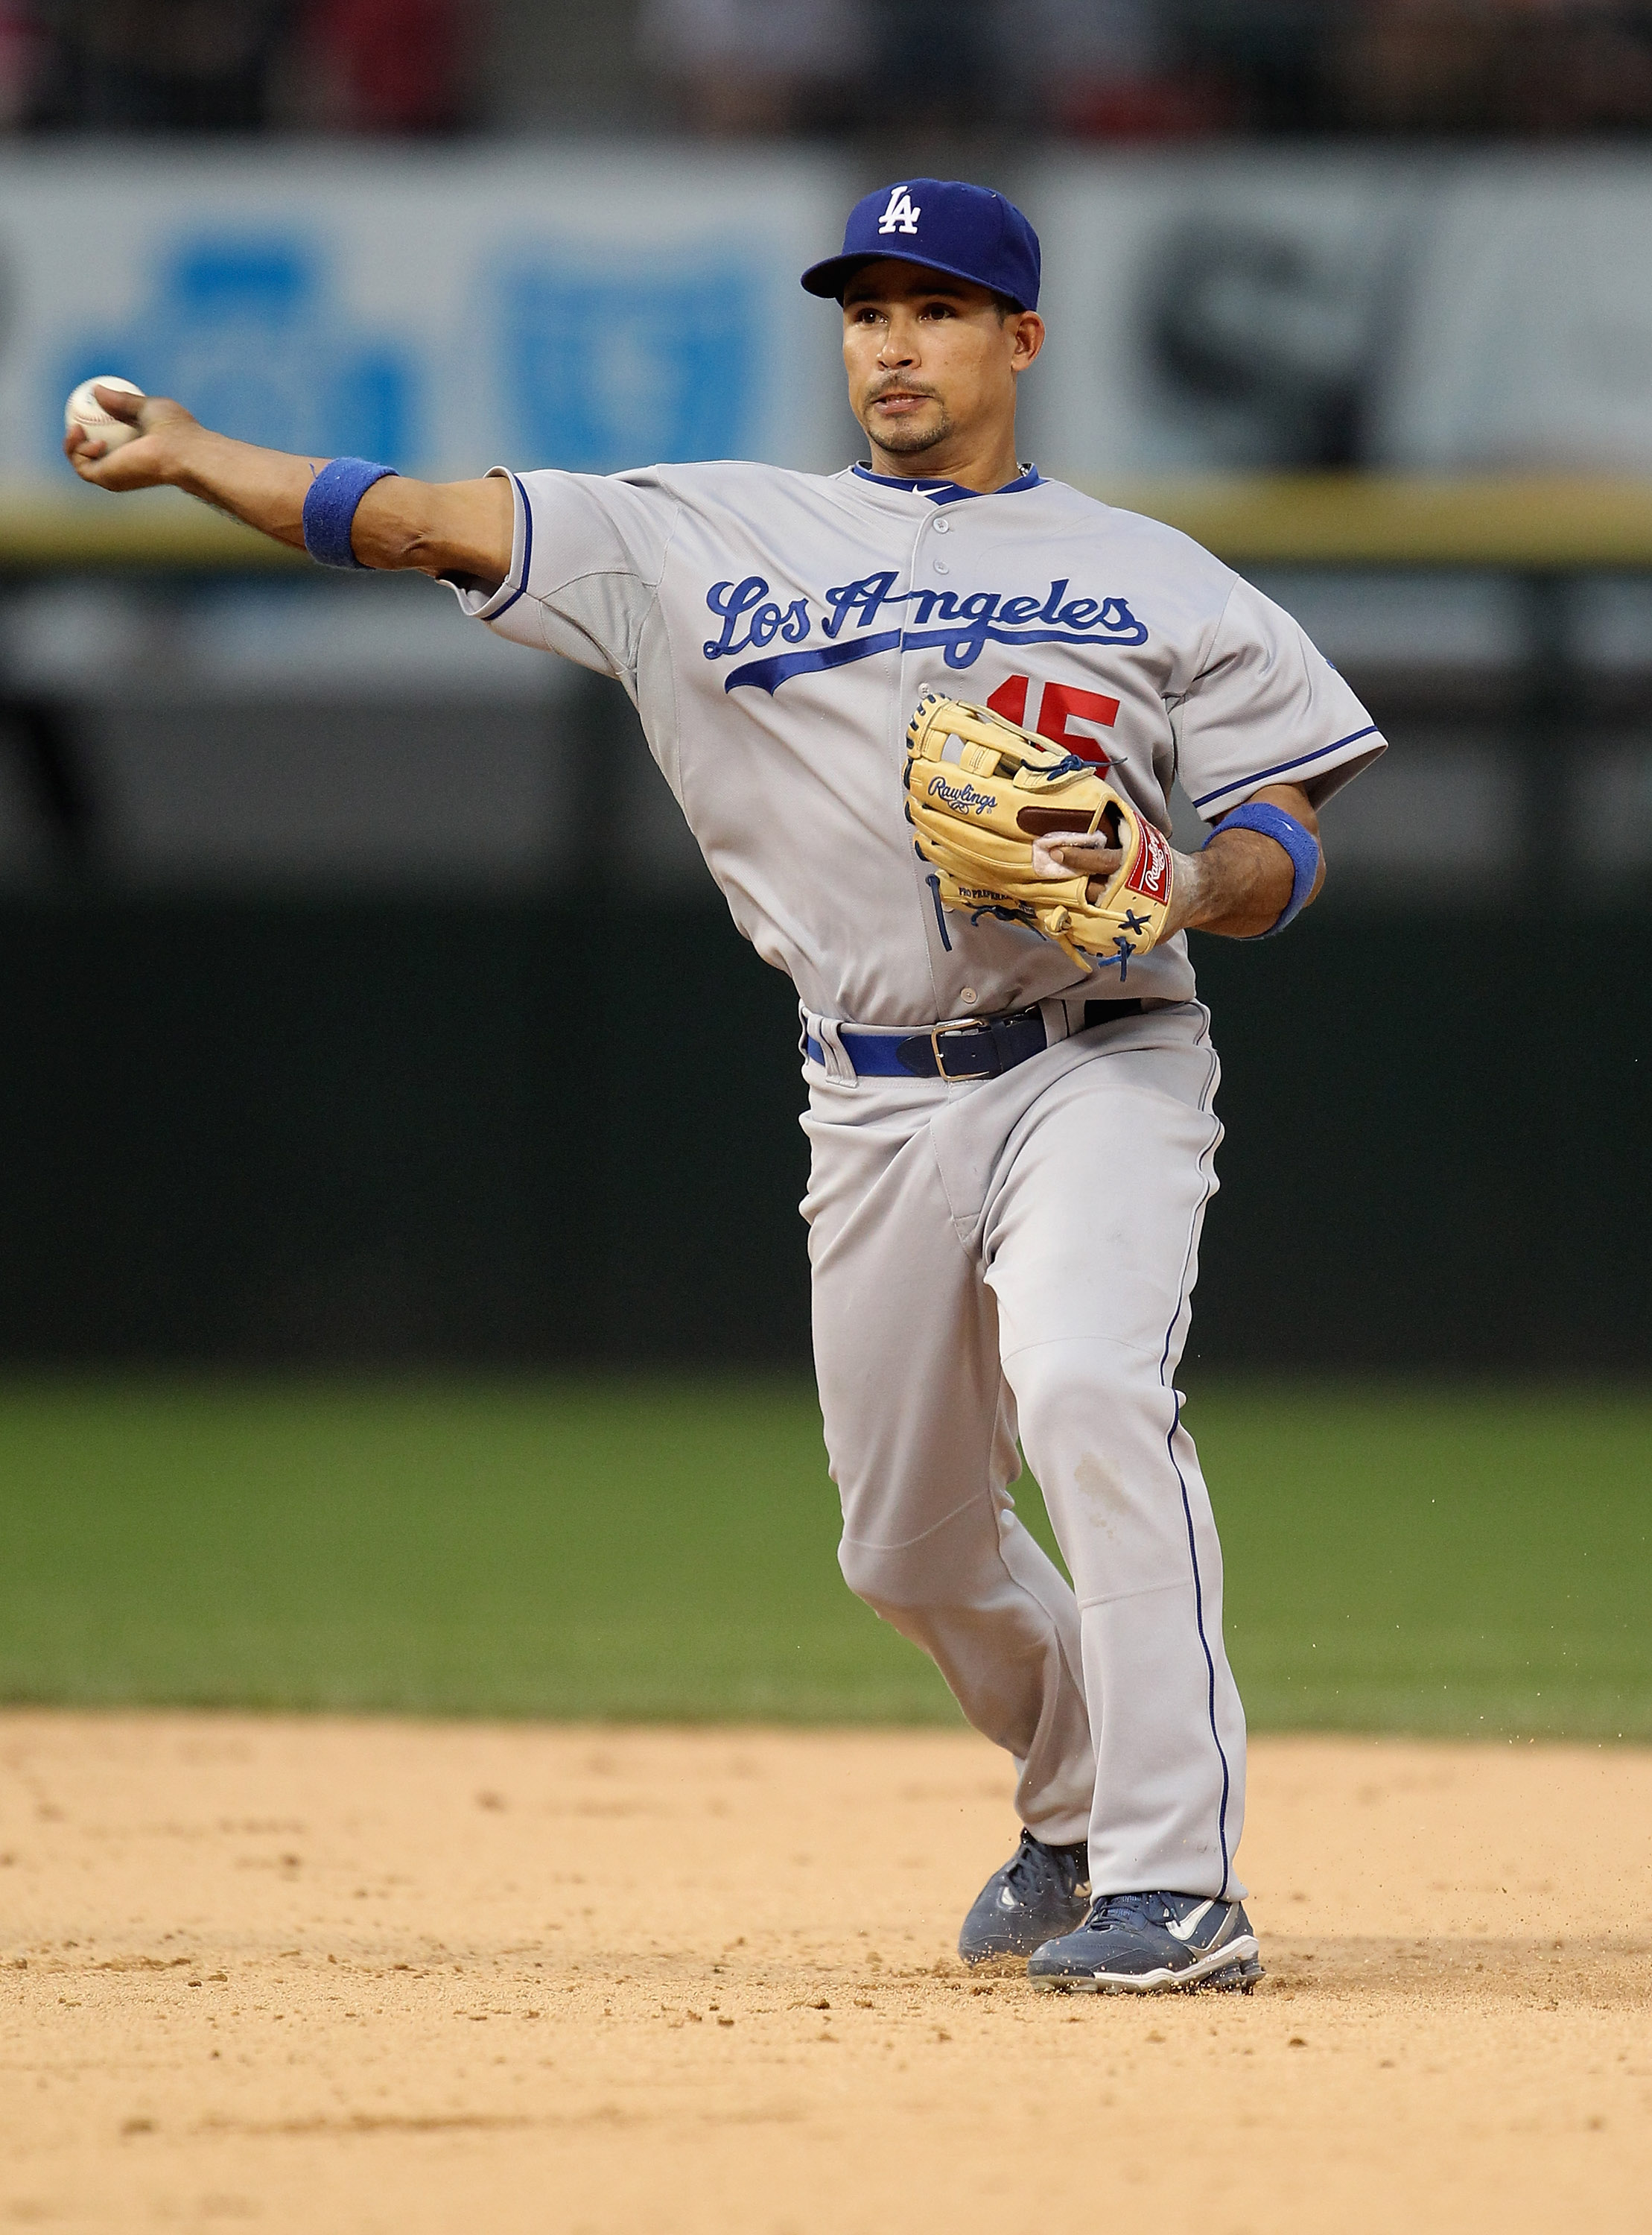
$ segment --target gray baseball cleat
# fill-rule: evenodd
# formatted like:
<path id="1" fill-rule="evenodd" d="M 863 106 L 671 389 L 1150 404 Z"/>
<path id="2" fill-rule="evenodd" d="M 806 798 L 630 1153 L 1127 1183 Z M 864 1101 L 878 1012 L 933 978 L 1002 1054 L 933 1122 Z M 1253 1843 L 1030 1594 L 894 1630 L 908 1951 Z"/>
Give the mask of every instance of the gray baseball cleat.
<path id="1" fill-rule="evenodd" d="M 1109 1894 L 1098 1898 L 1081 1926 L 1037 1949 L 1028 1962 L 1028 1978 L 1035 1987 L 1048 1990 L 1106 1994 L 1190 1991 L 1203 1988 L 1250 1990 L 1263 1976 L 1257 1942 L 1241 1904 L 1170 1892 Z"/>
<path id="2" fill-rule="evenodd" d="M 989 1878 L 969 1911 L 960 1932 L 957 1950 L 965 1963 L 975 1964 L 998 1958 L 1026 1956 L 1062 1931 L 1068 1931 L 1083 1918 L 1089 1902 L 1087 1845 L 1050 1845 L 1024 1829 L 1015 1855 Z"/>

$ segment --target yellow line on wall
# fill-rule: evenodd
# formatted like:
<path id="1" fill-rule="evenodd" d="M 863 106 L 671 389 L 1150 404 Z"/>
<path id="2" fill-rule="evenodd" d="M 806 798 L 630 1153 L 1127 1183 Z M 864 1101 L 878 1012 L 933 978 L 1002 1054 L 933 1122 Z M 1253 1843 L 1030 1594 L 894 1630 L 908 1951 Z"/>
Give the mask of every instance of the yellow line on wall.
<path id="1" fill-rule="evenodd" d="M 1107 501 L 1169 521 L 1232 563 L 1446 566 L 1510 569 L 1652 567 L 1652 482 L 1621 478 L 1545 475 L 1451 478 L 1320 473 L 1123 482 L 1088 486 Z"/>
<path id="2" fill-rule="evenodd" d="M 1499 570 L 1652 568 L 1652 482 L 1627 478 L 1540 475 L 1445 478 L 1330 473 L 1182 477 L 1087 483 L 1092 494 L 1175 525 L 1234 565 L 1470 567 Z M 53 494 L 0 490 L 0 569 L 15 573 L 76 569 L 246 571 L 305 565 L 305 559 L 169 490 L 126 500 L 78 489 Z"/>

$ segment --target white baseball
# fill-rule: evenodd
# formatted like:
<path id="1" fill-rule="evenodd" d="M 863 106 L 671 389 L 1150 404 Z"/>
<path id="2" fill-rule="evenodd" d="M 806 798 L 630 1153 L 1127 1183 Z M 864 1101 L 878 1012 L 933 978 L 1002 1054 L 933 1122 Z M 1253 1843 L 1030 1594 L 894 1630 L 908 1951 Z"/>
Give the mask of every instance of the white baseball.
<path id="1" fill-rule="evenodd" d="M 76 386 L 65 405 L 65 434 L 79 428 L 90 436 L 101 439 L 108 454 L 138 436 L 139 429 L 109 415 L 98 402 L 93 390 L 99 385 L 140 397 L 145 393 L 130 381 L 117 376 L 98 376 Z"/>

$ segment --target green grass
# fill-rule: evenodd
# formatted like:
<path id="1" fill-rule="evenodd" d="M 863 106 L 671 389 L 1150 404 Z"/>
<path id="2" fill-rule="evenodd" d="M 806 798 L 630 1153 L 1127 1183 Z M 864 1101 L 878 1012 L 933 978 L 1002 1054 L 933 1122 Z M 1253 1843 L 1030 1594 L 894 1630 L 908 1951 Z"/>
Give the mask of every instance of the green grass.
<path id="1" fill-rule="evenodd" d="M 947 1720 L 955 1712 L 930 1665 L 849 1596 L 835 1570 L 836 1512 L 812 1392 L 795 1382 L 564 1381 L 389 1385 L 146 1381 L 0 1385 L 0 1696 L 14 1701 L 174 1702 L 560 1716 Z M 1652 1738 L 1652 1397 L 1632 1393 L 1216 1386 L 1190 1406 L 1228 1549 L 1228 1638 L 1254 1726 Z"/>
<path id="2" fill-rule="evenodd" d="M 1652 1394 L 1602 1391 L 1308 1388 L 1246 1394 L 1225 1390 L 1189 1407 L 1225 1538 L 1228 1644 L 1254 1726 L 1652 1740 Z"/>

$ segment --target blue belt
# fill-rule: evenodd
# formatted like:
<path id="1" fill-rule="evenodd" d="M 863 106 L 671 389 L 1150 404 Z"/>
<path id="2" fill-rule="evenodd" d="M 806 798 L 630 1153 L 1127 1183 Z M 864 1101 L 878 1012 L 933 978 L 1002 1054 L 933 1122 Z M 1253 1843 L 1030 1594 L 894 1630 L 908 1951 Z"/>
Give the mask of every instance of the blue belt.
<path id="1" fill-rule="evenodd" d="M 843 1026 L 837 1035 L 858 1076 L 967 1080 L 996 1078 L 1043 1051 L 1049 1043 L 1042 1013 L 1036 1007 L 964 1023 L 943 1025 L 904 1037 Z M 1144 1004 L 1139 999 L 1085 1002 L 1082 1031 L 1143 1013 Z M 808 1058 L 825 1065 L 826 1053 L 817 1038 L 806 1034 L 804 1045 Z"/>

